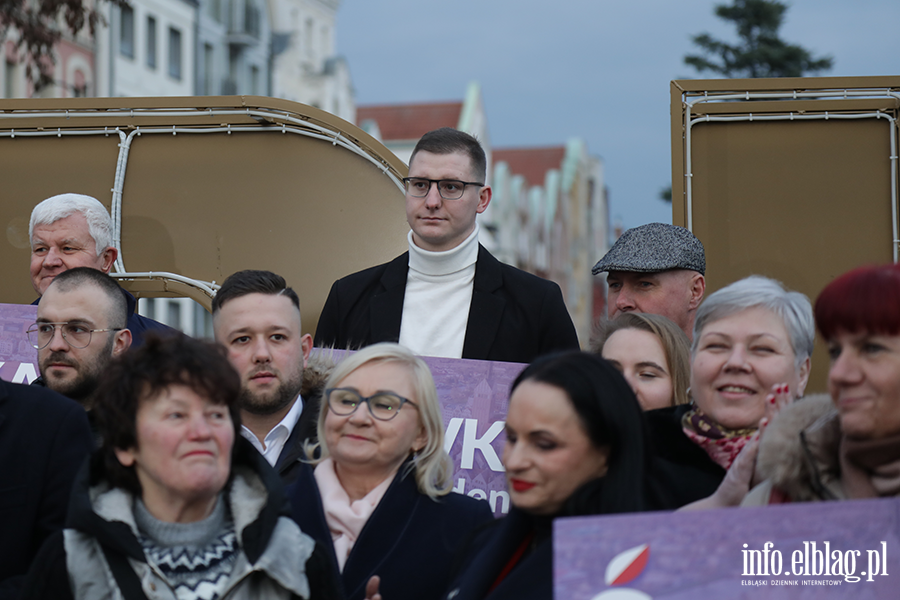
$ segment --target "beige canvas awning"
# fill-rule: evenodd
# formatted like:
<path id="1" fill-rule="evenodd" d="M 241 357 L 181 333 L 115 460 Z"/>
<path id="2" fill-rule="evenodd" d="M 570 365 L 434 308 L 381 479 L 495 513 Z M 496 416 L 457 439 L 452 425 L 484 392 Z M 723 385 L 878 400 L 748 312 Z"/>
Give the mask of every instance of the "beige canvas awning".
<path id="1" fill-rule="evenodd" d="M 35 298 L 28 273 L 29 256 L 28 222 L 35 203 L 64 191 L 93 195 L 109 208 L 119 232 L 120 258 L 113 270 L 125 287 L 139 296 L 188 296 L 209 307 L 213 290 L 231 273 L 248 267 L 281 273 L 300 295 L 305 331 L 313 331 L 333 280 L 392 258 L 406 249 L 406 222 L 401 178 L 406 175 L 406 166 L 376 140 L 353 125 L 323 111 L 298 103 L 262 97 L 231 97 L 0 100 L 0 216 L 7 229 L 1 272 L 0 302 L 29 303 Z"/>

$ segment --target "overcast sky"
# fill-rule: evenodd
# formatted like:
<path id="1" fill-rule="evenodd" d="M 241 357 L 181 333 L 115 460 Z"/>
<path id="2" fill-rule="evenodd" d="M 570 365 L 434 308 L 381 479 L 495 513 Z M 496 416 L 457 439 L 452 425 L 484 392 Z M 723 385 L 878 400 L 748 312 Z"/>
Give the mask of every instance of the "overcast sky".
<path id="1" fill-rule="evenodd" d="M 672 79 L 701 77 L 683 63 L 683 56 L 694 51 L 690 36 L 705 31 L 720 39 L 735 41 L 734 31 L 713 15 L 714 6 L 725 0 L 554 0 L 460 0 L 433 2 L 426 0 L 343 0 L 337 16 L 337 51 L 348 60 L 358 105 L 462 100 L 469 80 L 480 82 L 493 147 L 561 145 L 573 136 L 586 140 L 589 152 L 603 158 L 611 197 L 611 217 L 627 228 L 654 221 L 671 222 L 671 206 L 658 199 L 659 192 L 671 179 L 669 83 Z M 792 0 L 781 34 L 786 41 L 801 44 L 817 56 L 831 55 L 835 67 L 823 75 L 844 76 L 900 75 L 900 0 Z"/>

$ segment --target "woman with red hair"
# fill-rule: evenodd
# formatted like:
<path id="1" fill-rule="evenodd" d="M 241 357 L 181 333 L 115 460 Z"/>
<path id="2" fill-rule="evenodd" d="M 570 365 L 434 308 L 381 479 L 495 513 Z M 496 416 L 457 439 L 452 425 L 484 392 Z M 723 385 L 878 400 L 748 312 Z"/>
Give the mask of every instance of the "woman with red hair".
<path id="1" fill-rule="evenodd" d="M 784 408 L 767 428 L 761 442 L 757 463 L 757 475 L 765 481 L 750 492 L 743 505 L 755 505 L 784 502 L 853 499 L 900 496 L 900 265 L 861 267 L 838 277 L 824 289 L 816 301 L 815 316 L 817 327 L 827 343 L 831 362 L 828 379 L 829 396 L 812 396 Z"/>

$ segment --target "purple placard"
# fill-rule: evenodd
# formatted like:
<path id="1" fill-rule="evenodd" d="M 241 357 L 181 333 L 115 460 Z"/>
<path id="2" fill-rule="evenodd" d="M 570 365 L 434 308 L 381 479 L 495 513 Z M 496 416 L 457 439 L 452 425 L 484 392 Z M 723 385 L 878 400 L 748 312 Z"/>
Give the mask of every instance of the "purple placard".
<path id="1" fill-rule="evenodd" d="M 526 364 L 462 359 L 423 357 L 433 375 L 441 405 L 445 428 L 445 446 L 456 467 L 453 478 L 455 492 L 488 501 L 496 517 L 505 514 L 509 511 L 509 499 L 504 472 L 500 460 L 505 439 L 504 426 L 510 387 L 515 378 L 524 368 Z M 346 351 L 325 349 L 336 362 L 341 360 Z"/>
<path id="2" fill-rule="evenodd" d="M 505 435 L 504 430 L 510 387 L 515 378 L 524 368 L 525 364 L 474 360 L 425 357 L 435 380 L 445 425 L 445 445 L 456 467 L 454 475 L 454 491 L 473 497 L 487 500 L 497 517 L 509 511 L 509 499 L 504 470 L 500 462 Z"/>
<path id="3" fill-rule="evenodd" d="M 29 326 L 35 322 L 37 310 L 35 305 L 0 304 L 0 379 L 18 383 L 29 383 L 37 377 L 37 351 L 29 343 L 25 332 Z"/>
<path id="4" fill-rule="evenodd" d="M 779 505 L 758 508 L 741 508 L 706 511 L 559 519 L 554 524 L 554 598 L 570 600 L 692 600 L 699 598 L 760 599 L 817 598 L 892 599 L 900 597 L 900 499 L 871 500 Z"/>

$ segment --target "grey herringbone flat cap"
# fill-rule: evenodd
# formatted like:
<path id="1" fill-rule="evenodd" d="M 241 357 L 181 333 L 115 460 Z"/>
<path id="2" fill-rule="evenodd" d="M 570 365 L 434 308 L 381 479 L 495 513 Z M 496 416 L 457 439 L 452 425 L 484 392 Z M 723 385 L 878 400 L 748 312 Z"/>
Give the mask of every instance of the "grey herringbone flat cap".
<path id="1" fill-rule="evenodd" d="M 630 229 L 623 233 L 610 250 L 591 270 L 594 275 L 606 271 L 654 272 L 675 269 L 688 269 L 704 274 L 706 265 L 704 246 L 690 231 L 682 227 L 660 223 L 651 223 Z"/>

